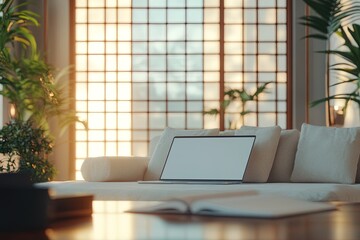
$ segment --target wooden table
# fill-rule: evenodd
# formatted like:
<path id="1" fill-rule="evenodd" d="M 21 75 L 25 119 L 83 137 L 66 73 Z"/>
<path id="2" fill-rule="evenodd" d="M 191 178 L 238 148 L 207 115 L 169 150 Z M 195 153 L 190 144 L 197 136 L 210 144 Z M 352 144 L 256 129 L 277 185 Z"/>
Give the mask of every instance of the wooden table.
<path id="1" fill-rule="evenodd" d="M 229 239 L 274 239 L 278 240 L 285 239 L 342 239 L 360 239 L 360 203 L 339 205 L 338 210 L 297 216 L 277 219 L 226 218 L 222 217 L 208 217 L 173 215 L 152 215 L 124 213 L 124 211 L 136 205 L 150 204 L 146 202 L 113 201 L 94 201 L 93 205 L 94 211 L 92 217 L 86 218 L 66 220 L 52 224 L 49 228 L 42 232 L 24 233 L 19 233 L 7 235 L 0 235 L 0 239 L 67 239 L 71 240 L 126 239 Z"/>

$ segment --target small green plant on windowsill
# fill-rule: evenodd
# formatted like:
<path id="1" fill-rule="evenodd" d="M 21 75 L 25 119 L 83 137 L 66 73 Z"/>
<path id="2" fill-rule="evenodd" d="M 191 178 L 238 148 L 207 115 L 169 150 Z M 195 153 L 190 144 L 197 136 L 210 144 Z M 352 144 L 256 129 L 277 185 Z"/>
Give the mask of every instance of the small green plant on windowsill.
<path id="1" fill-rule="evenodd" d="M 229 120 L 229 129 L 236 129 L 240 127 L 244 122 L 244 116 L 253 112 L 249 110 L 248 111 L 246 106 L 248 102 L 258 100 L 259 95 L 266 92 L 268 85 L 273 82 L 270 81 L 260 85 L 256 89 L 254 93 L 251 93 L 243 88 L 241 89 L 234 89 L 230 88 L 225 90 L 224 95 L 224 100 L 220 104 L 220 108 L 214 108 L 204 112 L 205 115 L 210 115 L 217 116 L 222 111 L 226 112 L 226 111 L 230 106 L 235 105 L 236 102 L 240 102 L 240 108 L 238 112 L 240 119 L 240 123 L 235 119 Z"/>

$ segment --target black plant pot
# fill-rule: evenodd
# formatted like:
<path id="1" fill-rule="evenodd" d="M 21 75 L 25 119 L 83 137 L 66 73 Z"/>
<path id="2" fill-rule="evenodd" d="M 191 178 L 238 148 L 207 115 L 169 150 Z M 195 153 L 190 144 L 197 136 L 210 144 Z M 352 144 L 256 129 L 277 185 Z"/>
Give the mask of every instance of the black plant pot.
<path id="1" fill-rule="evenodd" d="M 0 206 L 1 210 L 0 219 L 0 232 L 17 231 L 17 232 L 21 231 L 40 230 L 46 228 L 48 221 L 48 215 L 50 203 L 50 199 L 48 189 L 36 188 L 29 183 L 29 177 L 25 174 L 14 173 L 12 174 L 0 174 L 0 190 L 1 194 L 0 199 Z"/>

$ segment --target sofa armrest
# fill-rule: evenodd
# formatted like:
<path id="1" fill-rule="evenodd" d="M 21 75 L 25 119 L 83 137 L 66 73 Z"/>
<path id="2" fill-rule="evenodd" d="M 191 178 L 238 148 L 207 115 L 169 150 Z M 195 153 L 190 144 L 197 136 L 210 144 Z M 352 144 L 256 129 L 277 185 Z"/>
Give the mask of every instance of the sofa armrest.
<path id="1" fill-rule="evenodd" d="M 85 159 L 81 167 L 81 172 L 84 180 L 92 182 L 109 182 L 122 181 L 126 182 L 142 180 L 148 165 L 149 157 L 94 157 Z"/>

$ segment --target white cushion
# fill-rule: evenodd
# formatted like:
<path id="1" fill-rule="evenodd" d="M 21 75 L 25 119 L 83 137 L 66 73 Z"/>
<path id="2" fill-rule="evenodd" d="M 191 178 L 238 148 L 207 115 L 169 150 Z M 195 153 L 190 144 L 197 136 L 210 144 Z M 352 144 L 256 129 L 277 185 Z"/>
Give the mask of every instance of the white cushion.
<path id="1" fill-rule="evenodd" d="M 149 150 L 148 155 L 150 158 L 153 154 L 160 139 L 161 135 L 160 135 L 153 137 L 150 141 L 149 146 Z"/>
<path id="2" fill-rule="evenodd" d="M 81 167 L 81 172 L 84 180 L 92 182 L 100 182 L 123 181 L 134 181 L 143 180 L 143 178 L 149 159 L 148 157 L 95 157 L 91 158 L 85 159 Z"/>
<path id="3" fill-rule="evenodd" d="M 291 177 L 291 181 L 296 182 L 311 182 L 354 183 L 356 174 L 357 166 L 359 160 L 360 148 L 360 128 L 334 128 L 319 126 L 314 126 L 303 123 L 302 127 L 295 160 L 293 172 Z"/>
<path id="4" fill-rule="evenodd" d="M 147 170 L 144 177 L 145 180 L 157 180 L 160 178 L 161 172 L 165 163 L 167 155 L 169 151 L 172 141 L 175 136 L 205 136 L 210 135 L 215 136 L 219 134 L 219 129 L 195 130 L 179 130 L 171 128 L 166 128 L 163 132 L 155 149 L 150 159 Z"/>
<path id="5" fill-rule="evenodd" d="M 291 175 L 293 170 L 294 162 L 296 154 L 300 133 L 297 129 L 292 129 L 290 130 L 282 130 L 281 133 L 274 161 L 269 177 L 268 182 L 290 182 Z"/>
<path id="6" fill-rule="evenodd" d="M 225 131 L 221 131 L 219 134 L 219 136 L 233 136 L 235 134 L 236 130 L 223 130 Z"/>
<path id="7" fill-rule="evenodd" d="M 254 145 L 248 164 L 246 170 L 243 180 L 243 182 L 266 182 L 268 179 L 274 160 L 280 136 L 281 129 L 279 126 L 267 127 L 255 127 L 243 126 L 240 130 L 236 130 L 235 135 L 255 135 L 256 139 Z"/>

